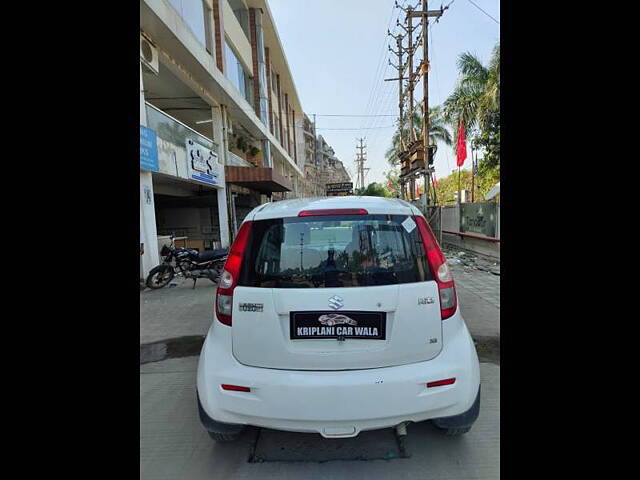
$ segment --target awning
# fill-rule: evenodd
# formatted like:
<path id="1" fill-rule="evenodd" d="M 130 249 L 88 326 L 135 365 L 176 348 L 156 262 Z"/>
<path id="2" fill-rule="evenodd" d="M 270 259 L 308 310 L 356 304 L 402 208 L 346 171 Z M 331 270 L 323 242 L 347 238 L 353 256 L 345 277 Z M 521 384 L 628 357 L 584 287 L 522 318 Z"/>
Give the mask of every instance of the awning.
<path id="1" fill-rule="evenodd" d="M 225 166 L 225 174 L 226 182 L 235 184 L 265 193 L 292 191 L 291 183 L 271 168 L 265 167 L 251 167 Z"/>

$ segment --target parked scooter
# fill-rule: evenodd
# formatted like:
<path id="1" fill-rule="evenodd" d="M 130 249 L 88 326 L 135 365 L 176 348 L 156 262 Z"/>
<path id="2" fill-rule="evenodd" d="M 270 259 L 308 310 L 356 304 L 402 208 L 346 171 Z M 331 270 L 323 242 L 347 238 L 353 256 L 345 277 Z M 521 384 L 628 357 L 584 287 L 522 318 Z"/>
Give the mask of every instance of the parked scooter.
<path id="1" fill-rule="evenodd" d="M 175 275 L 187 278 L 192 278 L 194 282 L 193 289 L 198 278 L 207 278 L 213 282 L 217 283 L 221 274 L 228 255 L 228 249 L 223 249 L 200 252 L 194 249 L 180 248 L 174 248 L 174 242 L 175 236 L 171 234 L 171 244 L 163 246 L 160 253 L 163 258 L 162 264 L 153 268 L 150 272 L 146 280 L 147 287 L 154 289 L 162 288 L 171 282 Z"/>

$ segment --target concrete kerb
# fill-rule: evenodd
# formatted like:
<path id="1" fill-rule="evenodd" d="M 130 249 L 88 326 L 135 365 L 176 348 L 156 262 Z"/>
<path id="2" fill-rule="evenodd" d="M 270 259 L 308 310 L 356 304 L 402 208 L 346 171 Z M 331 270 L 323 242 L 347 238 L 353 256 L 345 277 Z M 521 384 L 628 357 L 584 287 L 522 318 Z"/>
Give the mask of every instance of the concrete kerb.
<path id="1" fill-rule="evenodd" d="M 185 336 L 157 341 L 140 345 L 140 364 L 162 361 L 167 359 L 192 356 L 196 356 L 200 354 L 205 337 L 204 335 L 195 335 L 191 336 Z M 473 338 L 477 353 L 480 360 L 493 363 L 500 363 L 500 337 L 477 336 L 473 336 Z"/>
<path id="2" fill-rule="evenodd" d="M 192 335 L 172 338 L 144 344 L 140 344 L 140 364 L 160 361 L 172 358 L 195 356 L 200 354 L 205 337 L 204 335 Z"/>

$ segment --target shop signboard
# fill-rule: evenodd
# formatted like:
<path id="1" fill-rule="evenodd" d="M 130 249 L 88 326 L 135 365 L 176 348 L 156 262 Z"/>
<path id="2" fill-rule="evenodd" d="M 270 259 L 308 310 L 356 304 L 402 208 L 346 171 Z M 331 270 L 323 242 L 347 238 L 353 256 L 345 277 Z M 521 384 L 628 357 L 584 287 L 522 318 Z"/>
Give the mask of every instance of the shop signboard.
<path id="1" fill-rule="evenodd" d="M 222 166 L 218 161 L 218 157 L 217 153 L 191 139 L 186 139 L 187 165 L 189 179 L 215 186 L 224 186 L 224 170 Z"/>
<path id="2" fill-rule="evenodd" d="M 145 170 L 158 172 L 159 168 L 157 141 L 156 132 L 146 126 L 140 125 L 140 168 Z"/>
<path id="3" fill-rule="evenodd" d="M 494 202 L 486 202 L 482 203 L 462 203 L 460 206 L 460 232 L 479 234 L 494 238 L 496 237 L 497 215 L 497 204 Z"/>
<path id="4" fill-rule="evenodd" d="M 326 184 L 326 196 L 345 196 L 353 194 L 353 182 L 342 182 L 340 183 L 330 183 Z"/>

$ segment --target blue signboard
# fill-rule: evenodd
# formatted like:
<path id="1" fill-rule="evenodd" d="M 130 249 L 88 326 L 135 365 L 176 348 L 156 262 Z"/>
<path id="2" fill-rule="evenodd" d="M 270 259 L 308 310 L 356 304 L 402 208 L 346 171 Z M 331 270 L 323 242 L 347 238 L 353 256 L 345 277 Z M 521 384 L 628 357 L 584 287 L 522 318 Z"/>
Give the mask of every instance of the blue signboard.
<path id="1" fill-rule="evenodd" d="M 159 165 L 157 147 L 157 139 L 155 131 L 140 124 L 140 168 L 146 170 L 155 171 L 159 171 Z"/>

